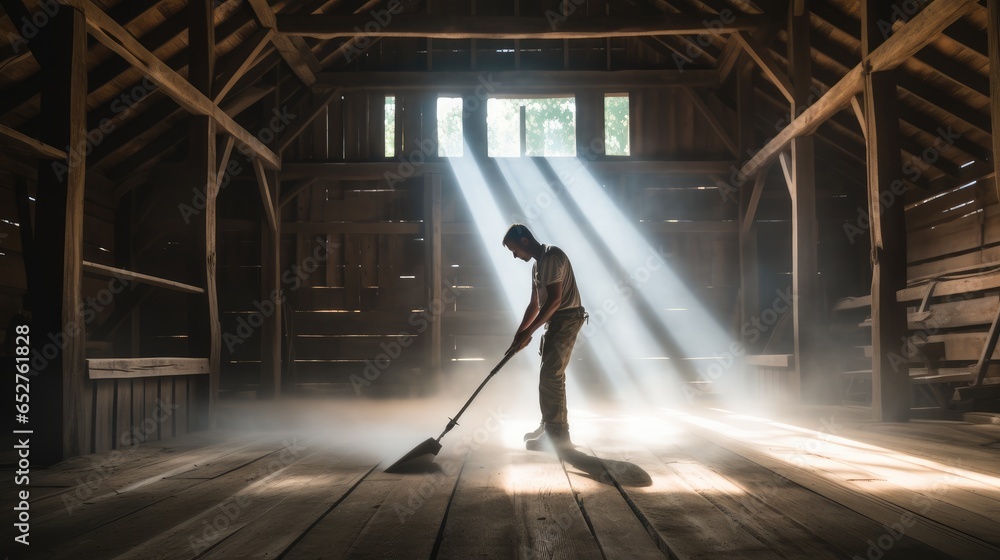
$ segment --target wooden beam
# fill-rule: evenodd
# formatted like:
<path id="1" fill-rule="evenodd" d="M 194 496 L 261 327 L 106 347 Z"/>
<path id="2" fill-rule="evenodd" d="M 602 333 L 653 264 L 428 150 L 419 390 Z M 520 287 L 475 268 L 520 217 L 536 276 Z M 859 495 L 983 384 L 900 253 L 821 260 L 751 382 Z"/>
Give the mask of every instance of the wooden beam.
<path id="1" fill-rule="evenodd" d="M 221 188 L 223 182 L 226 175 L 226 172 L 235 142 L 232 136 L 226 135 L 224 140 L 222 140 L 221 149 L 217 149 L 217 153 L 218 159 L 216 167 L 217 169 L 216 175 L 218 188 Z"/>
<path id="2" fill-rule="evenodd" d="M 278 141 L 277 148 L 278 153 L 282 153 L 315 119 L 325 111 L 327 107 L 337 96 L 341 95 L 340 90 L 334 89 L 319 97 L 315 105 L 310 108 L 305 112 L 300 111 L 295 121 L 288 126 L 282 136 Z"/>
<path id="3" fill-rule="evenodd" d="M 992 151 L 996 188 L 1000 197 L 1000 0 L 988 0 L 988 11 L 987 15 L 988 27 L 988 44 L 990 87 L 990 109 L 992 128 Z"/>
<path id="4" fill-rule="evenodd" d="M 442 186 L 440 174 L 426 174 L 424 178 L 424 237 L 426 250 L 425 269 L 425 276 L 427 284 L 427 309 L 433 310 L 442 308 L 443 265 L 442 256 Z M 436 377 L 441 374 L 442 356 L 442 317 L 433 315 L 428 338 L 428 364 L 431 375 Z"/>
<path id="5" fill-rule="evenodd" d="M 157 277 L 87 261 L 82 261 L 82 268 L 84 272 L 99 276 L 111 278 L 120 278 L 139 283 L 185 293 L 198 294 L 206 293 L 204 289 L 199 287 Z"/>
<path id="6" fill-rule="evenodd" d="M 851 106 L 860 126 L 866 141 L 867 141 L 867 127 L 864 113 L 863 96 L 859 95 L 853 95 L 850 100 Z"/>
<path id="7" fill-rule="evenodd" d="M 795 186 L 792 171 L 792 166 L 791 157 L 788 152 L 782 152 L 779 156 L 780 167 L 781 167 L 788 192 L 791 198 L 794 200 L 795 192 Z"/>
<path id="8" fill-rule="evenodd" d="M 713 70 L 628 70 L 606 71 L 574 70 L 544 71 L 516 70 L 512 71 L 484 72 L 452 71 L 424 72 L 327 72 L 318 75 L 316 87 L 338 88 L 342 91 L 391 89 L 396 91 L 417 90 L 479 89 L 489 93 L 500 91 L 550 91 L 554 88 L 593 89 L 630 89 L 672 87 L 719 87 L 719 74 Z"/>
<path id="9" fill-rule="evenodd" d="M 581 161 L 588 171 L 605 174 L 631 173 L 637 175 L 657 175 L 668 176 L 687 175 L 691 176 L 730 175 L 734 161 L 728 160 L 681 161 L 666 160 L 618 160 L 599 161 Z M 400 162 L 312 162 L 288 162 L 284 164 L 281 173 L 282 179 L 289 179 L 310 177 L 333 178 L 340 180 L 374 180 L 386 178 L 387 174 L 400 174 Z M 413 175 L 422 175 L 426 173 L 450 174 L 450 165 L 446 162 L 428 162 L 418 166 L 413 166 Z"/>
<path id="10" fill-rule="evenodd" d="M 817 223 L 814 137 L 801 136 L 792 140 L 789 170 L 792 206 L 792 294 L 794 301 L 792 310 L 795 371 L 789 374 L 788 384 L 790 396 L 794 398 L 801 396 L 812 403 L 831 393 L 824 386 L 828 377 L 822 375 L 819 346 L 825 331 L 819 323 L 822 317 L 818 276 L 818 228 Z M 805 7 L 799 12 L 794 4 L 790 9 L 788 19 L 788 64 L 793 86 L 790 114 L 795 115 L 810 102 L 812 82 L 812 63 L 809 15 Z"/>
<path id="11" fill-rule="evenodd" d="M 869 65 L 872 71 L 889 70 L 896 67 L 929 42 L 943 29 L 968 12 L 976 8 L 976 0 L 935 0 L 893 34 L 890 38 L 864 58 L 863 64 Z M 852 96 L 862 91 L 864 84 L 862 64 L 858 64 L 819 99 L 797 117 L 748 161 L 739 172 L 749 178 L 765 163 L 771 161 L 795 138 L 812 132 L 834 114 L 848 105 Z"/>
<path id="12" fill-rule="evenodd" d="M 278 229 L 277 218 L 271 193 L 271 190 L 269 186 L 265 169 L 259 159 L 253 159 L 253 166 L 259 188 L 265 215 L 267 223 L 271 232 L 276 234 Z"/>
<path id="13" fill-rule="evenodd" d="M 160 161 L 164 154 L 183 140 L 187 132 L 186 127 L 181 122 L 148 142 L 145 146 L 132 154 L 125 160 L 106 170 L 107 176 L 114 180 L 123 180 L 130 177 L 139 170 L 150 166 Z M 144 113 L 117 132 L 115 136 L 106 140 L 94 153 L 93 159 L 103 159 L 112 157 L 125 148 L 141 134 L 143 129 L 149 125 Z M 248 88 L 232 96 L 220 105 L 224 112 L 231 116 L 236 116 L 268 94 L 274 91 L 274 85 L 261 88 Z M 174 102 L 167 100 L 161 111 L 158 104 L 154 114 L 149 116 L 151 121 L 154 115 L 165 121 L 173 119 L 184 110 L 173 110 Z"/>
<path id="14" fill-rule="evenodd" d="M 275 205 L 280 188 L 275 172 L 266 172 L 262 164 L 255 158 L 254 168 L 261 191 L 261 195 L 265 210 L 266 224 L 261 226 L 261 301 L 266 303 L 262 313 L 260 353 L 260 381 L 262 396 L 274 398 L 280 398 L 282 391 L 282 321 L 284 300 L 281 278 L 281 214 L 275 211 Z"/>
<path id="15" fill-rule="evenodd" d="M 595 17 L 570 17 L 554 27 L 546 17 L 437 15 L 415 14 L 393 14 L 390 21 L 373 32 L 369 32 L 373 21 L 370 15 L 277 15 L 277 31 L 290 35 L 299 35 L 325 39 L 364 36 L 446 39 L 589 39 L 662 35 L 728 34 L 736 31 L 754 29 L 765 22 L 766 18 L 757 15 L 737 14 L 730 23 L 723 23 L 711 14 L 646 15 L 634 18 L 613 16 Z M 705 19 L 719 21 L 720 25 L 706 26 Z"/>
<path id="16" fill-rule="evenodd" d="M 308 177 L 297 182 L 293 185 L 286 189 L 283 188 L 278 206 L 279 208 L 283 207 L 298 196 L 298 194 L 309 188 L 320 179 L 317 177 Z"/>
<path id="17" fill-rule="evenodd" d="M 873 67 L 864 74 L 865 121 L 867 130 L 868 211 L 870 224 L 872 269 L 871 307 L 872 321 L 872 420 L 898 422 L 908 420 L 910 402 L 908 366 L 905 359 L 899 359 L 902 354 L 900 341 L 907 339 L 906 308 L 897 301 L 897 291 L 906 287 L 906 234 L 902 196 L 900 138 L 895 79 L 889 70 L 877 71 Z M 884 15 L 875 0 L 864 0 L 862 7 L 862 46 L 876 52 L 890 42 L 884 41 L 879 24 Z M 882 192 L 896 194 L 896 204 L 882 205 Z"/>
<path id="18" fill-rule="evenodd" d="M 271 38 L 273 31 L 262 29 L 249 38 L 232 53 L 228 55 L 216 77 L 212 96 L 213 102 L 217 104 L 227 95 L 240 79 L 252 66 Z"/>
<path id="19" fill-rule="evenodd" d="M 758 43 L 749 33 L 742 31 L 737 31 L 733 36 L 748 54 L 760 67 L 764 73 L 786 98 L 791 103 L 793 99 L 793 87 L 786 73 L 779 67 L 777 63 L 769 53 L 766 47 Z"/>
<path id="20" fill-rule="evenodd" d="M 725 46 L 717 62 L 717 70 L 719 73 L 721 82 L 725 82 L 731 72 L 737 65 L 743 51 L 739 42 L 734 36 L 730 36 L 727 41 Z"/>
<path id="21" fill-rule="evenodd" d="M 423 225 L 419 222 L 282 222 L 282 233 L 299 234 L 367 234 L 382 235 L 411 234 L 416 235 L 421 233 Z"/>
<path id="22" fill-rule="evenodd" d="M 160 357 L 149 357 L 145 358 L 110 358 L 86 359 L 89 379 L 129 379 L 134 378 L 210 374 L 209 360 L 202 358 Z"/>
<path id="23" fill-rule="evenodd" d="M 190 118 L 186 169 L 192 186 L 204 195 L 204 205 L 191 230 L 189 261 L 192 271 L 202 271 L 205 294 L 188 296 L 189 350 L 193 357 L 208 357 L 209 373 L 207 383 L 196 384 L 194 390 L 199 396 L 193 405 L 207 420 L 207 426 L 195 426 L 196 429 L 214 428 L 221 371 L 221 350 L 222 336 L 219 312 L 217 281 L 217 201 L 220 184 L 217 175 L 219 161 L 216 155 L 217 143 L 218 121 L 210 115 L 197 115 Z M 191 59 L 189 76 L 194 94 L 206 101 L 213 90 L 214 64 L 196 61 L 215 61 L 214 25 L 210 0 L 191 0 L 189 7 L 191 30 L 189 48 Z M 238 135 L 227 129 L 238 141 Z M 220 108 L 212 104 L 215 110 L 221 112 Z"/>
<path id="24" fill-rule="evenodd" d="M 759 294 L 758 241 L 756 231 L 753 227 L 757 210 L 769 169 L 765 168 L 757 173 L 752 188 L 748 189 L 745 182 L 740 186 L 739 199 L 740 208 L 739 257 L 739 309 L 741 325 L 746 324 L 759 314 Z M 755 67 L 749 64 L 743 64 L 737 69 L 736 82 L 736 108 L 738 124 L 737 135 L 740 159 L 751 153 L 756 144 L 756 134 L 755 119 L 757 112 L 756 90 L 753 83 Z M 755 342 L 746 341 L 749 350 L 763 346 L 763 341 Z M 740 333 L 734 336 L 744 336 Z"/>
<path id="25" fill-rule="evenodd" d="M 698 110 L 706 119 L 711 127 L 723 142 L 734 157 L 739 157 L 739 150 L 732 135 L 725 125 L 720 120 L 708 105 L 703 98 L 703 94 L 699 94 L 689 87 L 685 87 L 683 90 Z"/>
<path id="26" fill-rule="evenodd" d="M 16 155 L 25 155 L 31 158 L 35 158 L 45 160 L 65 160 L 67 157 L 66 151 L 55 148 L 6 126 L 0 124 L 0 146 Z"/>
<path id="27" fill-rule="evenodd" d="M 745 235 L 749 234 L 753 225 L 759 205 L 764 185 L 768 174 L 769 168 L 765 168 L 759 172 L 755 179 L 749 198 L 746 210 L 742 219 L 741 234 Z"/>
<path id="28" fill-rule="evenodd" d="M 270 168 L 276 169 L 280 168 L 280 158 L 259 140 L 244 129 L 209 99 L 208 95 L 200 91 L 159 59 L 109 16 L 89 0 L 64 0 L 66 4 L 83 12 L 92 35 L 100 42 L 126 60 L 142 74 L 159 85 L 164 92 L 192 114 L 208 116 L 223 130 L 234 136 L 239 144 L 265 161 Z"/>
<path id="29" fill-rule="evenodd" d="M 83 235 L 86 164 L 84 150 L 71 150 L 67 159 L 38 162 L 35 216 L 34 260 L 37 273 L 30 291 L 32 315 L 31 350 L 38 356 L 49 356 L 38 370 L 33 369 L 32 393 L 41 397 L 33 401 L 30 427 L 37 436 L 31 447 L 32 463 L 52 464 L 62 459 L 91 452 L 90 430 L 91 388 L 85 376 L 85 329 L 82 284 Z M 49 35 L 41 76 L 41 141 L 50 146 L 82 146 L 86 144 L 87 44 L 85 21 L 80 11 L 60 8 L 50 19 L 46 31 Z"/>
<path id="30" fill-rule="evenodd" d="M 319 70 L 320 65 L 311 52 L 298 38 L 288 36 L 282 33 L 273 33 L 270 38 L 281 56 L 300 80 L 308 87 L 316 82 L 315 71 Z M 277 26 L 277 21 L 274 12 L 266 0 L 248 0 L 249 4 L 261 25 L 261 27 L 273 31 Z M 299 17 L 311 17 L 307 15 Z M 293 42 L 293 38 L 298 40 Z"/>

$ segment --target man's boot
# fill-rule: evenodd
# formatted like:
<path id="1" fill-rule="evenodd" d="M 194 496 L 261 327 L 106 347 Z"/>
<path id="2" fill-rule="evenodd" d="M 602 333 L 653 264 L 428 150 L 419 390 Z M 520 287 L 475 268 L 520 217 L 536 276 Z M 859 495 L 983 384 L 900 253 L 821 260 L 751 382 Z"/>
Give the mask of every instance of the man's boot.
<path id="1" fill-rule="evenodd" d="M 575 449 L 575 445 L 571 441 L 568 424 L 551 424 L 546 426 L 546 432 L 550 442 L 559 454 L 565 451 L 570 451 Z"/>
<path id="2" fill-rule="evenodd" d="M 576 449 L 570 439 L 568 424 L 544 424 L 544 433 L 540 434 L 538 437 L 526 440 L 526 449 L 533 451 L 540 451 L 544 449 L 546 445 L 551 445 L 557 452 Z"/>
<path id="3" fill-rule="evenodd" d="M 540 421 L 539 425 L 534 431 L 528 432 L 524 434 L 523 441 L 535 440 L 542 436 L 544 432 L 545 426 L 543 421 Z"/>

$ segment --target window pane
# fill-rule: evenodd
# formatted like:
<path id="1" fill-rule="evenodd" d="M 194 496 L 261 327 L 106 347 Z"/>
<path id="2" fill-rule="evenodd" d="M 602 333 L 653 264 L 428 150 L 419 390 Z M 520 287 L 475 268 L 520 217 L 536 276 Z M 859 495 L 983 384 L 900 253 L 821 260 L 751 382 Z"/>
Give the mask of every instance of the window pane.
<path id="1" fill-rule="evenodd" d="M 463 101 L 461 97 L 439 97 L 437 103 L 438 145 L 438 156 L 443 157 L 461 157 L 463 153 L 463 125 L 462 121 Z"/>
<path id="2" fill-rule="evenodd" d="M 607 94 L 604 99 L 605 111 L 605 155 L 626 156 L 630 155 L 629 132 L 629 98 L 627 94 Z"/>
<path id="3" fill-rule="evenodd" d="M 524 151 L 527 156 L 571 157 L 576 155 L 575 104 L 575 97 L 554 97 L 552 98 L 490 98 L 487 103 L 488 153 L 489 157 L 518 157 L 521 152 L 521 128 L 520 113 L 522 106 L 525 112 Z"/>
<path id="4" fill-rule="evenodd" d="M 384 115 L 385 157 L 393 157 L 395 154 L 395 96 L 385 96 L 385 102 Z"/>
<path id="5" fill-rule="evenodd" d="M 520 119 L 519 115 L 521 100 L 505 98 L 490 98 L 487 102 L 488 156 L 493 157 L 518 157 L 520 153 Z"/>
<path id="6" fill-rule="evenodd" d="M 525 100 L 526 114 L 526 155 L 534 157 L 572 157 L 576 155 L 575 106 L 575 97 L 561 98 L 529 99 Z"/>

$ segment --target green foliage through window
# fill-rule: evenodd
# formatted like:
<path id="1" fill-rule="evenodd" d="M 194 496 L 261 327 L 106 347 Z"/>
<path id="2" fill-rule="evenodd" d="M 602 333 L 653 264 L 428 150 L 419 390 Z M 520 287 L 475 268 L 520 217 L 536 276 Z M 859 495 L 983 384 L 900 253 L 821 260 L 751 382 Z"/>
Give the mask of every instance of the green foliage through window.
<path id="1" fill-rule="evenodd" d="M 393 157 L 395 154 L 395 96 L 385 96 L 384 114 L 385 148 L 384 157 Z"/>
<path id="2" fill-rule="evenodd" d="M 532 157 L 572 157 L 576 155 L 576 114 L 575 97 L 534 98 L 490 98 L 487 103 L 488 156 L 493 157 L 517 157 L 521 155 L 521 107 L 525 111 L 524 141 L 524 155 Z"/>
<path id="3" fill-rule="evenodd" d="M 438 156 L 443 157 L 462 157 L 463 153 L 463 101 L 461 97 L 439 97 L 437 103 Z"/>
<path id="4" fill-rule="evenodd" d="M 613 156 L 630 156 L 629 131 L 629 98 L 627 94 L 606 94 L 604 100 L 605 132 L 605 154 Z"/>

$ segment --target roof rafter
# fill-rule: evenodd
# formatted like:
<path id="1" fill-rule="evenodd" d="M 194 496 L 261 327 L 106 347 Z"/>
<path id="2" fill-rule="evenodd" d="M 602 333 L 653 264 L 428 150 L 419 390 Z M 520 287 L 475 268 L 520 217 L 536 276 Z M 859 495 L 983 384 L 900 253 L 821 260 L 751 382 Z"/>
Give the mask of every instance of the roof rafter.
<path id="1" fill-rule="evenodd" d="M 546 17 L 508 16 L 479 16 L 408 14 L 389 14 L 389 23 L 371 31 L 372 18 L 368 15 L 277 15 L 279 33 L 323 38 L 369 36 L 430 38 L 435 39 L 585 39 L 658 35 L 723 34 L 756 28 L 766 20 L 756 15 L 738 15 L 729 23 L 718 20 L 718 25 L 706 26 L 703 21 L 712 14 L 680 14 L 656 17 L 629 18 L 613 16 L 595 17 L 573 17 L 554 25 Z"/>

